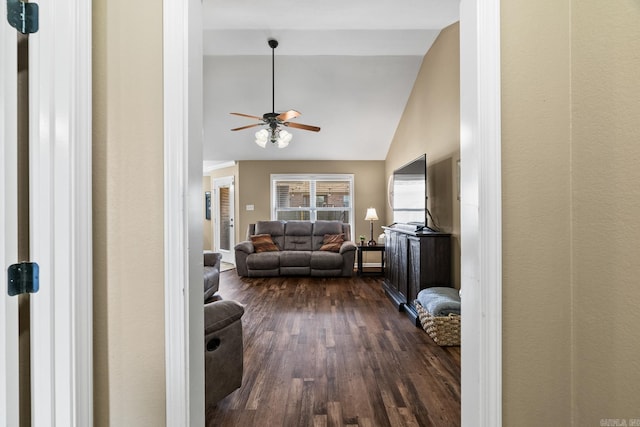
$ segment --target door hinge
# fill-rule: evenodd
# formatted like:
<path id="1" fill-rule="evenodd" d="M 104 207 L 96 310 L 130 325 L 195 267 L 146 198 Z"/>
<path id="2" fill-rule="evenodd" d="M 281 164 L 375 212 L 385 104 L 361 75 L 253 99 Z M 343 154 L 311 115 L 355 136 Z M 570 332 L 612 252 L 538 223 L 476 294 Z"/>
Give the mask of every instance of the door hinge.
<path id="1" fill-rule="evenodd" d="M 13 296 L 25 293 L 36 293 L 39 289 L 39 267 L 37 263 L 31 262 L 23 262 L 21 263 L 11 265 L 8 269 L 8 295 Z"/>
<path id="2" fill-rule="evenodd" d="M 37 32 L 39 28 L 39 11 L 37 3 L 29 3 L 18 0 L 6 0 L 7 4 L 7 19 L 11 26 L 23 34 L 28 34 Z"/>

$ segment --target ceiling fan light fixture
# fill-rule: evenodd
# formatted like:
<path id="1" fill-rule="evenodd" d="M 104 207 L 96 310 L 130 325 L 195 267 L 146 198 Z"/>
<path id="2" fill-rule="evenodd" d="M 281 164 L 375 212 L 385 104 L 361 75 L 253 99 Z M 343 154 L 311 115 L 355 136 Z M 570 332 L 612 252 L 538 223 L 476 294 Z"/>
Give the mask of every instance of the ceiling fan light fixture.
<path id="1" fill-rule="evenodd" d="M 292 139 L 293 135 L 285 130 L 280 130 L 279 135 L 278 133 L 277 144 L 278 148 L 283 148 L 287 147 Z"/>
<path id="2" fill-rule="evenodd" d="M 255 133 L 255 143 L 262 148 L 265 148 L 268 140 L 269 140 L 269 132 L 265 129 L 263 129 Z"/>

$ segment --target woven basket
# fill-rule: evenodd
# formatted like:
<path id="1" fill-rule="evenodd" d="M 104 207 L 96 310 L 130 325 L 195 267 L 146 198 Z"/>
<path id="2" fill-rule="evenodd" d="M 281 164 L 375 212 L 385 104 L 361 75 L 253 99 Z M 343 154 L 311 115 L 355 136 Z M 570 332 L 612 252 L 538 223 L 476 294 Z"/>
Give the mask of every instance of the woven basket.
<path id="1" fill-rule="evenodd" d="M 447 316 L 433 316 L 416 300 L 414 304 L 419 316 L 419 318 L 423 328 L 434 341 L 437 344 L 441 346 L 460 346 L 460 315 L 451 314 Z"/>

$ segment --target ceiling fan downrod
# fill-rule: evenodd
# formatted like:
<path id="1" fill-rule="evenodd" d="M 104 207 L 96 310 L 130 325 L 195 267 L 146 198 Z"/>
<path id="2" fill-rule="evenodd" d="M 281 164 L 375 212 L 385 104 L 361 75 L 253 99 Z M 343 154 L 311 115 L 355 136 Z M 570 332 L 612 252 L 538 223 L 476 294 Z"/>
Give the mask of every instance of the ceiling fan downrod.
<path id="1" fill-rule="evenodd" d="M 270 39 L 269 38 L 268 43 L 272 50 L 272 113 L 275 113 L 275 64 L 274 66 L 275 58 L 275 49 L 278 45 L 278 41 L 274 39 Z"/>

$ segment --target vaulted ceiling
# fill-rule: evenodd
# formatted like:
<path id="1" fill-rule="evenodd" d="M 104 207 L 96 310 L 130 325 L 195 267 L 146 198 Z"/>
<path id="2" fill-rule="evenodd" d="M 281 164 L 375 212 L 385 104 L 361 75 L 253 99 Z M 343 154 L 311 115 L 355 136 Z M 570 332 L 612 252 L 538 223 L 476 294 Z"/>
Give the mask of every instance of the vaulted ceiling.
<path id="1" fill-rule="evenodd" d="M 240 160 L 381 160 L 385 157 L 424 56 L 442 28 L 458 20 L 459 0 L 353 0 L 348 2 L 333 0 L 319 2 L 278 0 L 264 1 L 253 0 L 237 1 L 203 0 L 204 98 L 204 160 L 210 162 Z M 319 133 L 289 128 L 294 137 L 288 148 L 280 149 L 270 144 L 263 150 L 254 143 L 257 127 L 233 132 L 229 129 L 256 123 L 253 119 L 229 115 L 236 112 L 259 116 L 271 111 L 272 101 L 271 50 L 266 41 L 271 38 L 278 39 L 279 45 L 275 50 L 275 112 L 295 109 L 303 114 L 292 121 L 322 127 Z"/>

